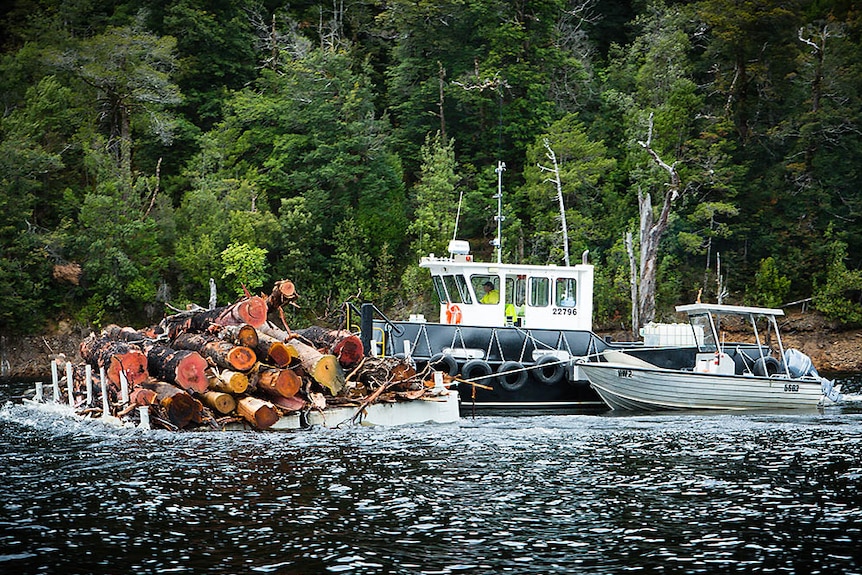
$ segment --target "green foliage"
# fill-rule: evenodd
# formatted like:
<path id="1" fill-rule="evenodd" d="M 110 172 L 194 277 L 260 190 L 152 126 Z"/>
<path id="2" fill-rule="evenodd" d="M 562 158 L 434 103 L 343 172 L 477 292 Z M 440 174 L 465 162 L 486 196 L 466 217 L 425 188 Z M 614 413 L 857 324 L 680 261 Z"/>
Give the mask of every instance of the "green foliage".
<path id="1" fill-rule="evenodd" d="M 813 299 L 815 307 L 830 319 L 838 322 L 843 325 L 854 326 L 862 324 L 862 270 L 856 269 L 852 270 L 847 268 L 846 264 L 847 254 L 847 247 L 845 243 L 839 240 L 833 240 L 830 244 L 830 255 L 825 279 L 821 284 L 816 286 Z"/>
<path id="2" fill-rule="evenodd" d="M 367 295 L 371 295 L 371 273 L 373 265 L 368 246 L 368 240 L 361 228 L 353 217 L 349 217 L 340 222 L 336 227 L 332 243 L 333 251 L 333 274 L 331 278 L 331 284 L 334 288 L 333 293 L 338 304 L 349 300 L 364 299 Z"/>
<path id="3" fill-rule="evenodd" d="M 534 230 L 528 241 L 533 247 L 531 260 L 540 263 L 562 263 L 562 236 L 560 232 L 560 208 L 555 179 L 559 176 L 569 231 L 570 251 L 578 254 L 594 245 L 604 218 L 612 216 L 613 201 L 608 201 L 604 196 L 603 181 L 616 165 L 616 160 L 608 156 L 608 151 L 603 142 L 592 140 L 587 133 L 586 127 L 575 114 L 569 114 L 550 126 L 548 132 L 537 139 L 527 152 L 527 164 L 524 169 L 525 184 L 521 192 L 526 195 L 525 202 L 529 207 L 529 227 Z M 554 173 L 551 150 L 556 160 L 558 173 Z"/>
<path id="4" fill-rule="evenodd" d="M 170 143 L 173 133 L 173 119 L 167 110 L 182 100 L 177 86 L 171 81 L 170 73 L 175 63 L 174 57 L 175 39 L 169 36 L 159 37 L 144 30 L 136 23 L 130 26 L 109 27 L 101 34 L 80 40 L 69 50 L 53 56 L 59 68 L 70 72 L 91 90 L 93 105 L 102 121 L 100 126 L 106 138 L 107 149 L 111 151 L 124 186 L 132 186 L 133 131 L 142 126 L 148 131 L 158 136 L 164 144 Z"/>
<path id="5" fill-rule="evenodd" d="M 862 248 L 862 47 L 859 16 L 848 3 L 818 2 L 798 6 L 764 0 L 649 1 L 595 6 L 590 14 L 559 0 L 529 3 L 494 0 L 391 1 L 325 5 L 191 0 L 103 3 L 46 1 L 14 3 L 3 12 L 0 81 L 0 331 L 34 329 L 57 312 L 98 323 L 156 318 L 164 299 L 203 302 L 210 278 L 253 282 L 290 278 L 302 294 L 304 320 L 355 295 L 407 312 L 436 315 L 427 273 L 414 265 L 418 256 L 443 252 L 452 234 L 459 195 L 464 196 L 458 236 L 469 240 L 478 259 L 494 258 L 496 161 L 505 161 L 503 247 L 507 260 L 542 263 L 561 260 L 560 209 L 548 177 L 545 137 L 557 155 L 572 258 L 587 248 L 596 267 L 596 322 L 628 323 L 628 264 L 619 238 L 637 216 L 637 190 L 661 196 L 668 177 L 644 151 L 649 116 L 653 118 L 652 146 L 682 177 L 684 195 L 674 203 L 671 225 L 660 247 L 658 301 L 667 311 L 705 281 L 719 252 L 735 297 L 764 304 L 814 294 L 818 307 L 843 321 L 855 321 Z M 78 286 L 53 276 L 54 266 L 79 265 L 84 271 Z M 222 254 L 244 245 L 245 251 L 226 278 Z M 839 217 L 841 228 L 825 239 L 830 223 Z"/>
<path id="6" fill-rule="evenodd" d="M 268 278 L 266 272 L 266 250 L 243 243 L 237 243 L 231 242 L 220 254 L 221 261 L 224 268 L 222 279 L 228 280 L 228 285 L 238 297 L 243 296 L 247 291 L 251 293 L 264 285 Z"/>
<path id="7" fill-rule="evenodd" d="M 754 285 L 746 292 L 746 301 L 752 305 L 772 308 L 776 308 L 785 303 L 790 289 L 791 282 L 786 276 L 781 274 L 778 266 L 774 258 L 769 257 L 762 260 L 754 279 Z"/>
<path id="8" fill-rule="evenodd" d="M 99 318 L 109 313 L 128 321 L 143 318 L 145 305 L 152 302 L 167 269 L 168 262 L 158 236 L 158 227 L 154 219 L 141 217 L 143 211 L 139 203 L 124 199 L 118 189 L 104 186 L 102 190 L 87 195 L 84 201 L 76 233 L 67 240 L 69 253 L 82 262 L 83 273 L 88 285 L 90 306 Z"/>
<path id="9" fill-rule="evenodd" d="M 434 136 L 428 136 L 422 150 L 422 165 L 419 182 L 415 186 L 415 204 L 414 217 L 407 229 L 415 238 L 410 246 L 415 257 L 426 256 L 430 253 L 442 254 L 446 253 L 449 240 L 453 239 L 453 235 L 459 200 L 456 190 L 458 181 L 453 141 L 444 142 L 439 132 Z"/>

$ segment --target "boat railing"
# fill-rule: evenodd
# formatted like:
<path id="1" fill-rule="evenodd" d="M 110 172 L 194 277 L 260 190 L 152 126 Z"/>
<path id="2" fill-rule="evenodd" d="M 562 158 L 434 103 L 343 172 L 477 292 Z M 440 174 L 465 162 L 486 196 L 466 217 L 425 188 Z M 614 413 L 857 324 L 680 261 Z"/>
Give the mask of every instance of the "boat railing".
<path id="1" fill-rule="evenodd" d="M 350 318 L 349 313 L 351 310 L 358 314 L 360 318 L 360 339 L 365 350 L 371 350 L 375 328 L 374 327 L 374 321 L 375 315 L 383 321 L 389 331 L 397 336 L 403 335 L 404 330 L 390 319 L 378 308 L 372 303 L 363 303 L 359 309 L 351 302 L 344 302 L 348 311 L 347 316 L 347 325 L 350 326 Z M 381 347 L 385 356 L 385 330 Z"/>

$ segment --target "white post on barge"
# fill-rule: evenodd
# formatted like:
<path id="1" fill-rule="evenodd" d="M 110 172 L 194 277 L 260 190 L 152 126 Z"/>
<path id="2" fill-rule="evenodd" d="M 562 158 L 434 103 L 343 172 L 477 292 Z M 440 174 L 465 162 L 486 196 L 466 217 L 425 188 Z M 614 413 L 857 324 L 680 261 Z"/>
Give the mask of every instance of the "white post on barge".
<path id="1" fill-rule="evenodd" d="M 70 407 L 74 408 L 75 403 L 74 400 L 74 392 L 73 385 L 74 381 L 73 376 L 73 367 L 72 363 L 67 361 L 65 365 L 66 378 L 67 382 L 67 386 L 68 402 Z"/>
<path id="2" fill-rule="evenodd" d="M 138 427 L 144 430 L 149 430 L 151 429 L 149 413 L 149 405 L 139 406 L 140 423 Z"/>
<path id="3" fill-rule="evenodd" d="M 125 372 L 122 368 L 119 372 L 119 375 L 121 387 L 121 402 L 124 406 L 128 404 L 130 400 L 129 395 L 129 389 L 128 380 Z"/>
<path id="4" fill-rule="evenodd" d="M 86 394 L 86 403 L 87 407 L 91 407 L 93 400 L 93 388 L 92 371 L 92 367 L 89 363 L 85 365 Z"/>
<path id="5" fill-rule="evenodd" d="M 53 390 L 53 399 L 54 403 L 60 403 L 59 383 L 58 368 L 56 359 L 52 359 L 51 363 L 51 367 Z"/>
<path id="6" fill-rule="evenodd" d="M 109 403 L 107 386 L 106 375 L 104 367 L 100 367 L 100 380 L 102 400 L 103 409 L 102 414 L 102 418 L 107 418 L 111 416 L 110 409 L 110 405 Z"/>

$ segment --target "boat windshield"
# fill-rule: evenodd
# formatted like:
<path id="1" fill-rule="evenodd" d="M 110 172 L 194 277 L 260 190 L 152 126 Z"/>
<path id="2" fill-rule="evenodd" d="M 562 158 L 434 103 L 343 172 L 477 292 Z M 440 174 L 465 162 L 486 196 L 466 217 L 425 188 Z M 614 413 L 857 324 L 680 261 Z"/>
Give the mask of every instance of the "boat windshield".
<path id="1" fill-rule="evenodd" d="M 472 304 L 472 297 L 468 288 L 466 279 L 461 275 L 450 275 L 436 276 L 431 277 L 440 302 Z"/>
<path id="2" fill-rule="evenodd" d="M 699 346 L 700 352 L 714 352 L 719 351 L 719 343 L 716 339 L 715 332 L 710 314 L 707 313 L 703 314 L 690 314 L 689 319 L 697 341 L 697 335 L 700 331 L 703 335 L 703 339 Z"/>
<path id="3" fill-rule="evenodd" d="M 498 304 L 500 300 L 499 283 L 499 277 L 495 275 L 477 275 L 471 275 L 471 282 L 479 300 L 479 304 Z"/>

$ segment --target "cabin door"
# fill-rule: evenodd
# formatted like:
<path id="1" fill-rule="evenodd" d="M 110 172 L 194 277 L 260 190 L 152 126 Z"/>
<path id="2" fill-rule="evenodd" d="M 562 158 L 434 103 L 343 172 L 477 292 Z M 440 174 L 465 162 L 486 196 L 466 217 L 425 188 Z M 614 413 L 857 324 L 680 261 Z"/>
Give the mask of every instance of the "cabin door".
<path id="1" fill-rule="evenodd" d="M 506 275 L 505 302 L 505 320 L 507 325 L 522 325 L 525 314 L 525 308 L 527 289 L 527 277 L 524 275 Z"/>

